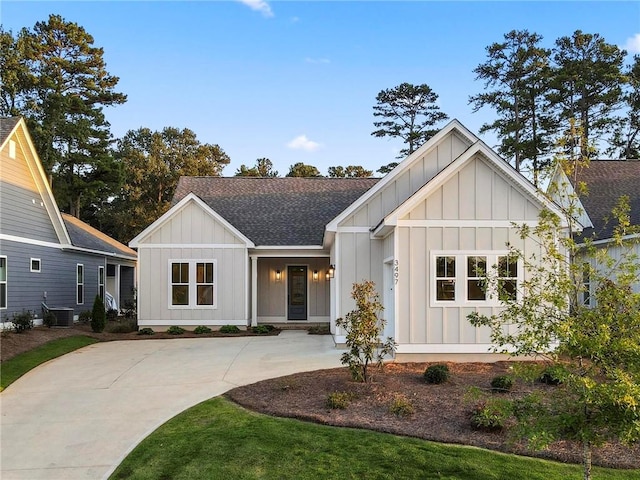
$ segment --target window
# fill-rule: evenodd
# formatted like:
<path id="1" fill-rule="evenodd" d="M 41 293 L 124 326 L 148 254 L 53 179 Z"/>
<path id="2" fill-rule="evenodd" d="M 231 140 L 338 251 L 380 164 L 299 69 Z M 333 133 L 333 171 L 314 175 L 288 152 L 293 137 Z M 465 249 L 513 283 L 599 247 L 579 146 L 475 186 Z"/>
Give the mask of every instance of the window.
<path id="1" fill-rule="evenodd" d="M 37 258 L 31 258 L 30 261 L 30 271 L 33 272 L 37 272 L 37 273 L 41 272 L 41 260 Z"/>
<path id="2" fill-rule="evenodd" d="M 7 309 L 7 256 L 0 256 L 0 309 Z"/>
<path id="3" fill-rule="evenodd" d="M 178 261 L 169 261 L 169 276 L 170 274 L 169 308 L 216 308 L 216 264 L 215 260 L 182 260 Z"/>
<path id="4" fill-rule="evenodd" d="M 84 264 L 77 264 L 77 304 L 79 305 L 84 304 Z"/>
<path id="5" fill-rule="evenodd" d="M 436 259 L 436 282 L 437 300 L 442 301 L 455 301 L 455 276 L 456 278 L 455 263 L 456 260 L 454 256 L 438 256 Z"/>
<path id="6" fill-rule="evenodd" d="M 510 256 L 505 252 L 492 252 L 482 251 L 474 252 L 442 251 L 432 253 L 432 264 L 431 301 L 431 305 L 481 305 L 496 306 L 500 305 L 500 300 L 516 300 L 517 296 L 519 283 L 522 279 L 522 269 L 516 256 Z"/>
<path id="7" fill-rule="evenodd" d="M 518 275 L 517 270 L 517 258 L 512 256 L 498 256 L 498 294 L 500 300 L 516 300 L 517 296 L 517 279 Z"/>
<path id="8" fill-rule="evenodd" d="M 105 299 L 105 270 L 104 266 L 98 266 L 98 295 L 99 295 L 101 299 Z"/>
<path id="9" fill-rule="evenodd" d="M 482 301 L 486 300 L 486 290 L 484 278 L 483 278 L 486 274 L 486 256 L 467 256 L 467 300 L 472 301 Z"/>

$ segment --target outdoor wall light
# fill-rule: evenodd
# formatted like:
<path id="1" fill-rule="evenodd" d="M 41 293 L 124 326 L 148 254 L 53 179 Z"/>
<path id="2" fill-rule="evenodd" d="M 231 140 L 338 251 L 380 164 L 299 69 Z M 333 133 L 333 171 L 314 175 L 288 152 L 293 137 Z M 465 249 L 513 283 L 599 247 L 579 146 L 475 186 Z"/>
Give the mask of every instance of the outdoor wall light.
<path id="1" fill-rule="evenodd" d="M 276 281 L 280 281 L 281 277 L 281 270 L 277 269 L 276 272 L 275 276 L 276 280 Z"/>
<path id="2" fill-rule="evenodd" d="M 329 267 L 328 274 L 329 278 L 334 278 L 335 271 L 335 267 L 332 263 Z"/>
<path id="3" fill-rule="evenodd" d="M 317 282 L 318 280 L 319 275 L 318 270 L 314 270 L 313 273 L 313 281 Z"/>
<path id="4" fill-rule="evenodd" d="M 326 272 L 325 276 L 325 280 L 328 281 L 330 280 L 329 272 Z"/>

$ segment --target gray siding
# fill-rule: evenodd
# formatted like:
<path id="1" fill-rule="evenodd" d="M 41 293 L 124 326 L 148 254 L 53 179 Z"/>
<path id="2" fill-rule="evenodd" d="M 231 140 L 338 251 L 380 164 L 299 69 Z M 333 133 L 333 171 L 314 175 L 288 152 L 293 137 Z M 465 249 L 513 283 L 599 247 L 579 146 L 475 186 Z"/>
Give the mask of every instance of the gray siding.
<path id="1" fill-rule="evenodd" d="M 7 257 L 7 309 L 0 312 L 4 320 L 10 320 L 13 313 L 25 310 L 35 311 L 39 318 L 41 314 L 41 304 L 44 300 L 51 307 L 73 308 L 76 315 L 83 310 L 90 310 L 97 292 L 98 266 L 105 264 L 103 257 L 67 251 L 56 248 L 38 246 L 8 241 L 2 241 L 0 248 L 0 255 Z M 84 286 L 84 304 L 78 305 L 76 301 L 76 267 L 78 263 L 83 264 L 85 277 Z M 41 273 L 30 272 L 30 258 L 41 258 Z M 47 291 L 47 299 L 43 298 Z"/>
<path id="2" fill-rule="evenodd" d="M 3 180 L 0 183 L 0 231 L 4 234 L 33 239 L 46 242 L 60 243 L 39 193 L 35 191 L 23 188 Z M 6 169 L 3 162 L 2 170 Z M 3 172 L 3 177 L 9 172 Z"/>

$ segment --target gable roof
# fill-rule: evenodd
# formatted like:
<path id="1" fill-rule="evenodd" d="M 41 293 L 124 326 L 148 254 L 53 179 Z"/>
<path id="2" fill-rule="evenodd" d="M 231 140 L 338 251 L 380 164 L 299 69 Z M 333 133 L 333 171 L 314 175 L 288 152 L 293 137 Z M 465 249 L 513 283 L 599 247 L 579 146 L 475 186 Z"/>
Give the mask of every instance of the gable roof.
<path id="1" fill-rule="evenodd" d="M 257 246 L 322 246 L 325 227 L 330 221 L 378 182 L 377 178 L 329 178 L 319 177 L 305 178 L 295 177 L 273 178 L 239 177 L 180 177 L 173 199 L 174 205 L 190 193 L 197 195 L 214 211 L 245 235 Z"/>
<path id="2" fill-rule="evenodd" d="M 70 237 L 73 246 L 95 251 L 106 253 L 112 253 L 113 255 L 131 257 L 134 261 L 137 257 L 137 253 L 133 250 L 75 217 L 68 214 L 63 213 L 62 217 Z"/>
<path id="3" fill-rule="evenodd" d="M 630 220 L 633 225 L 640 225 L 640 161 L 635 160 L 631 161 L 605 160 L 591 160 L 588 167 L 580 169 L 577 175 L 577 181 L 586 183 L 588 193 L 579 198 L 594 227 L 583 230 L 583 236 L 588 237 L 593 236 L 594 240 L 610 239 L 617 222 L 611 219 L 611 213 L 620 197 L 624 195 L 629 196 L 630 206 Z"/>
<path id="4" fill-rule="evenodd" d="M 18 117 L 0 117 L 0 148 L 4 147 L 5 142 L 8 140 L 16 126 L 22 118 Z"/>

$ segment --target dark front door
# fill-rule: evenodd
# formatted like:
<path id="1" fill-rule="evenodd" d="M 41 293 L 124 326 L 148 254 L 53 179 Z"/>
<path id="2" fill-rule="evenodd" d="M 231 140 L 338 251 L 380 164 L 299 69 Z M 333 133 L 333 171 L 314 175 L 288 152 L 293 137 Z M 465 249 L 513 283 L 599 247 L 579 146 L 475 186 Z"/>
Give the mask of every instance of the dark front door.
<path id="1" fill-rule="evenodd" d="M 307 266 L 288 266 L 288 280 L 288 320 L 307 320 Z"/>

